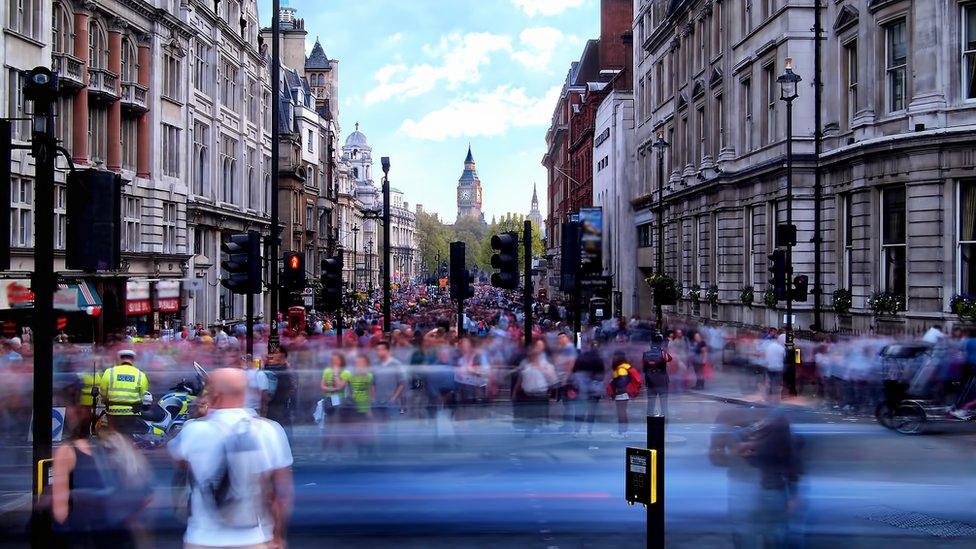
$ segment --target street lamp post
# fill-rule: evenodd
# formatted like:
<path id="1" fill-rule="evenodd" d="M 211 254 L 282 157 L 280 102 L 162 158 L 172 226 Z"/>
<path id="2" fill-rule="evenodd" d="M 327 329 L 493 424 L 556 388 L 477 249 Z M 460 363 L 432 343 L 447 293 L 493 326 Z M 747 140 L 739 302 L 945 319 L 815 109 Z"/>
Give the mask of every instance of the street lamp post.
<path id="1" fill-rule="evenodd" d="M 665 151 L 669 147 L 669 143 L 664 139 L 664 134 L 663 130 L 659 130 L 657 134 L 657 139 L 651 146 L 657 151 L 658 161 L 657 171 L 658 171 L 657 221 L 657 228 L 656 271 L 658 276 L 663 275 L 664 264 L 663 255 L 664 251 L 663 240 L 663 229 L 664 225 L 663 220 L 664 207 L 663 196 L 663 186 L 664 175 L 663 164 Z M 659 296 L 654 297 L 657 319 L 657 324 L 658 332 L 663 334 L 664 325 L 663 320 L 663 307 Z"/>
<path id="2" fill-rule="evenodd" d="M 372 255 L 373 241 L 371 238 L 367 243 L 365 252 L 368 282 L 368 291 L 370 296 L 372 296 L 373 289 L 372 266 Z"/>
<path id="3" fill-rule="evenodd" d="M 361 229 L 358 225 L 354 225 L 352 229 L 351 229 L 354 234 L 354 244 L 352 249 L 353 257 L 352 256 L 353 264 L 353 276 L 352 287 L 354 292 L 358 291 L 359 288 L 358 283 L 358 259 L 357 255 L 358 245 L 358 234 Z"/>
<path id="4" fill-rule="evenodd" d="M 383 329 L 385 334 L 389 334 L 391 330 L 391 299 L 390 266 L 390 186 L 388 177 L 388 173 L 390 169 L 390 158 L 385 156 L 381 158 L 381 163 L 383 174 L 383 184 L 382 188 L 383 196 L 383 221 L 384 225 L 383 230 L 383 308 L 384 325 Z"/>
<path id="5" fill-rule="evenodd" d="M 792 230 L 793 222 L 792 141 L 793 102 L 798 96 L 797 87 L 802 78 L 793 71 L 792 58 L 787 57 L 784 74 L 778 77 L 777 81 L 780 85 L 781 95 L 780 99 L 786 102 L 787 110 L 787 132 L 786 175 L 787 227 L 791 229 L 787 234 L 796 235 Z M 793 267 L 792 254 L 795 239 L 791 236 L 786 243 L 787 287 L 786 326 L 786 349 L 783 382 L 790 395 L 796 395 L 796 353 L 793 328 Z"/>

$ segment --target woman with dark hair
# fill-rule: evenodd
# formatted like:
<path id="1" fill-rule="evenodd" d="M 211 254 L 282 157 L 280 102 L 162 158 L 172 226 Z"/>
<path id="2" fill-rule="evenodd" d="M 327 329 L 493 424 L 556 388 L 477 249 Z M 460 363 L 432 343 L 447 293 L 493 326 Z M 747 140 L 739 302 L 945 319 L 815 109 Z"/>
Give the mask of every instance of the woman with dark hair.
<path id="1" fill-rule="evenodd" d="M 79 389 L 73 386 L 64 393 L 67 402 L 65 423 L 70 439 L 56 448 L 53 456 L 51 501 L 57 547 L 86 549 L 96 547 L 133 548 L 137 546 L 135 531 L 138 516 L 149 501 L 148 479 L 151 475 L 145 458 L 135 450 L 127 439 L 106 425 L 100 428 L 98 436 L 92 437 L 94 415 L 92 406 L 79 404 Z"/>

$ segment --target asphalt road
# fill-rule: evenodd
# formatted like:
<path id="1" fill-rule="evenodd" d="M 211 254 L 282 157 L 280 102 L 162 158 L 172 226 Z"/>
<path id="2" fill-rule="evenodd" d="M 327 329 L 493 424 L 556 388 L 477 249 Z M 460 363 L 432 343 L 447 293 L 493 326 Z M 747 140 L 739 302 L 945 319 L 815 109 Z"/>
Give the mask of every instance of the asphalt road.
<path id="1" fill-rule="evenodd" d="M 297 428 L 294 435 L 296 506 L 290 538 L 292 547 L 539 547 L 544 549 L 575 547 L 644 547 L 644 509 L 626 505 L 623 495 L 623 448 L 643 445 L 641 404 L 631 403 L 633 434 L 625 440 L 610 438 L 616 426 L 609 418 L 597 424 L 595 434 L 578 438 L 559 431 L 558 418 L 549 430 L 529 436 L 512 428 L 510 407 L 499 405 L 488 416 L 452 424 L 452 433 L 437 432 L 437 422 L 412 419 L 398 420 L 396 432 L 380 431 L 372 448 L 345 447 L 343 455 L 325 455 L 321 449 L 321 433 L 315 425 Z M 976 547 L 976 473 L 974 466 L 976 435 L 964 433 L 907 437 L 886 430 L 871 422 L 812 412 L 791 412 L 794 429 L 804 440 L 805 470 L 801 483 L 802 501 L 790 524 L 792 547 Z M 667 533 L 670 547 L 732 547 L 728 514 L 730 486 L 726 470 L 711 465 L 707 453 L 713 420 L 725 404 L 690 395 L 673 399 L 668 434 L 666 480 Z M 25 484 L 21 464 L 11 463 L 18 450 L 8 445 L 0 450 L 0 507 L 5 546 L 22 546 L 23 501 L 15 503 Z M 156 468 L 157 496 L 151 512 L 157 547 L 179 546 L 179 527 L 167 505 L 170 468 L 162 452 L 151 456 Z"/>

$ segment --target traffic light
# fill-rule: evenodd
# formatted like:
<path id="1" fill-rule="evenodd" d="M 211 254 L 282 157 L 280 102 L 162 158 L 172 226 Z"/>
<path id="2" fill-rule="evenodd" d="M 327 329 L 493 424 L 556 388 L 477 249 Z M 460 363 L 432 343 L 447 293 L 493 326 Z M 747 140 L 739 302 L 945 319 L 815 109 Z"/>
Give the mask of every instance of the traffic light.
<path id="1" fill-rule="evenodd" d="M 39 103 L 53 103 L 57 100 L 59 87 L 57 74 L 45 67 L 41 66 L 27 71 L 25 84 L 23 89 L 24 99 Z"/>
<path id="2" fill-rule="evenodd" d="M 65 259 L 67 268 L 91 272 L 118 269 L 121 265 L 121 192 L 123 183 L 120 176 L 114 172 L 101 170 L 70 171 L 67 177 L 66 192 L 66 242 Z"/>
<path id="3" fill-rule="evenodd" d="M 342 301 L 342 281 L 343 259 L 341 249 L 336 256 L 321 260 L 321 280 L 323 309 L 327 311 L 336 311 L 340 308 Z"/>
<path id="4" fill-rule="evenodd" d="M 470 271 L 465 269 L 461 274 L 461 282 L 460 287 L 463 291 L 462 299 L 466 299 L 474 297 L 475 293 L 474 289 L 475 275 Z"/>
<path id="5" fill-rule="evenodd" d="M 247 233 L 234 234 L 221 244 L 221 249 L 228 257 L 221 262 L 221 266 L 228 274 L 227 278 L 222 279 L 221 284 L 235 294 L 257 294 L 262 292 L 262 270 L 260 234 L 254 230 Z"/>
<path id="6" fill-rule="evenodd" d="M 793 290 L 792 297 L 793 301 L 802 302 L 806 302 L 808 294 L 808 279 L 807 275 L 797 275 L 793 280 Z"/>
<path id="7" fill-rule="evenodd" d="M 291 291 L 300 291 L 305 289 L 306 285 L 306 275 L 304 263 L 304 256 L 298 252 L 289 251 L 283 253 L 284 267 L 281 278 L 282 282 L 282 288 Z"/>
<path id="8" fill-rule="evenodd" d="M 461 300 L 465 299 L 466 289 L 462 287 L 468 283 L 468 275 L 465 263 L 465 242 L 450 242 L 449 286 L 451 298 L 455 300 Z"/>
<path id="9" fill-rule="evenodd" d="M 498 271 L 491 276 L 491 285 L 497 288 L 513 290 L 517 289 L 519 277 L 518 266 L 518 235 L 514 232 L 507 232 L 491 236 L 491 248 L 497 252 L 492 255 L 490 262 L 492 267 Z"/>
<path id="10" fill-rule="evenodd" d="M 775 293 L 777 300 L 781 300 L 786 299 L 789 286 L 789 267 L 786 260 L 786 252 L 783 250 L 776 250 L 768 256 L 770 264 L 768 269 L 771 274 L 769 282 Z"/>

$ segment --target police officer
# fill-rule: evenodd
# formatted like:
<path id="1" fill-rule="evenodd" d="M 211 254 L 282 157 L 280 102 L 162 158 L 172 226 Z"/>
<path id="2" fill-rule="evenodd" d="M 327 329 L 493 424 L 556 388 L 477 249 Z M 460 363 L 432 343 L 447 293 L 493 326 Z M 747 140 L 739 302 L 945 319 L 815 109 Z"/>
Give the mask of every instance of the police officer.
<path id="1" fill-rule="evenodd" d="M 118 352 L 118 364 L 104 371 L 99 379 L 99 397 L 104 402 L 110 424 L 114 429 L 122 433 L 131 434 L 142 432 L 147 429 L 140 416 L 143 396 L 149 389 L 149 381 L 147 376 L 134 365 L 136 353 L 132 350 L 127 349 Z"/>

